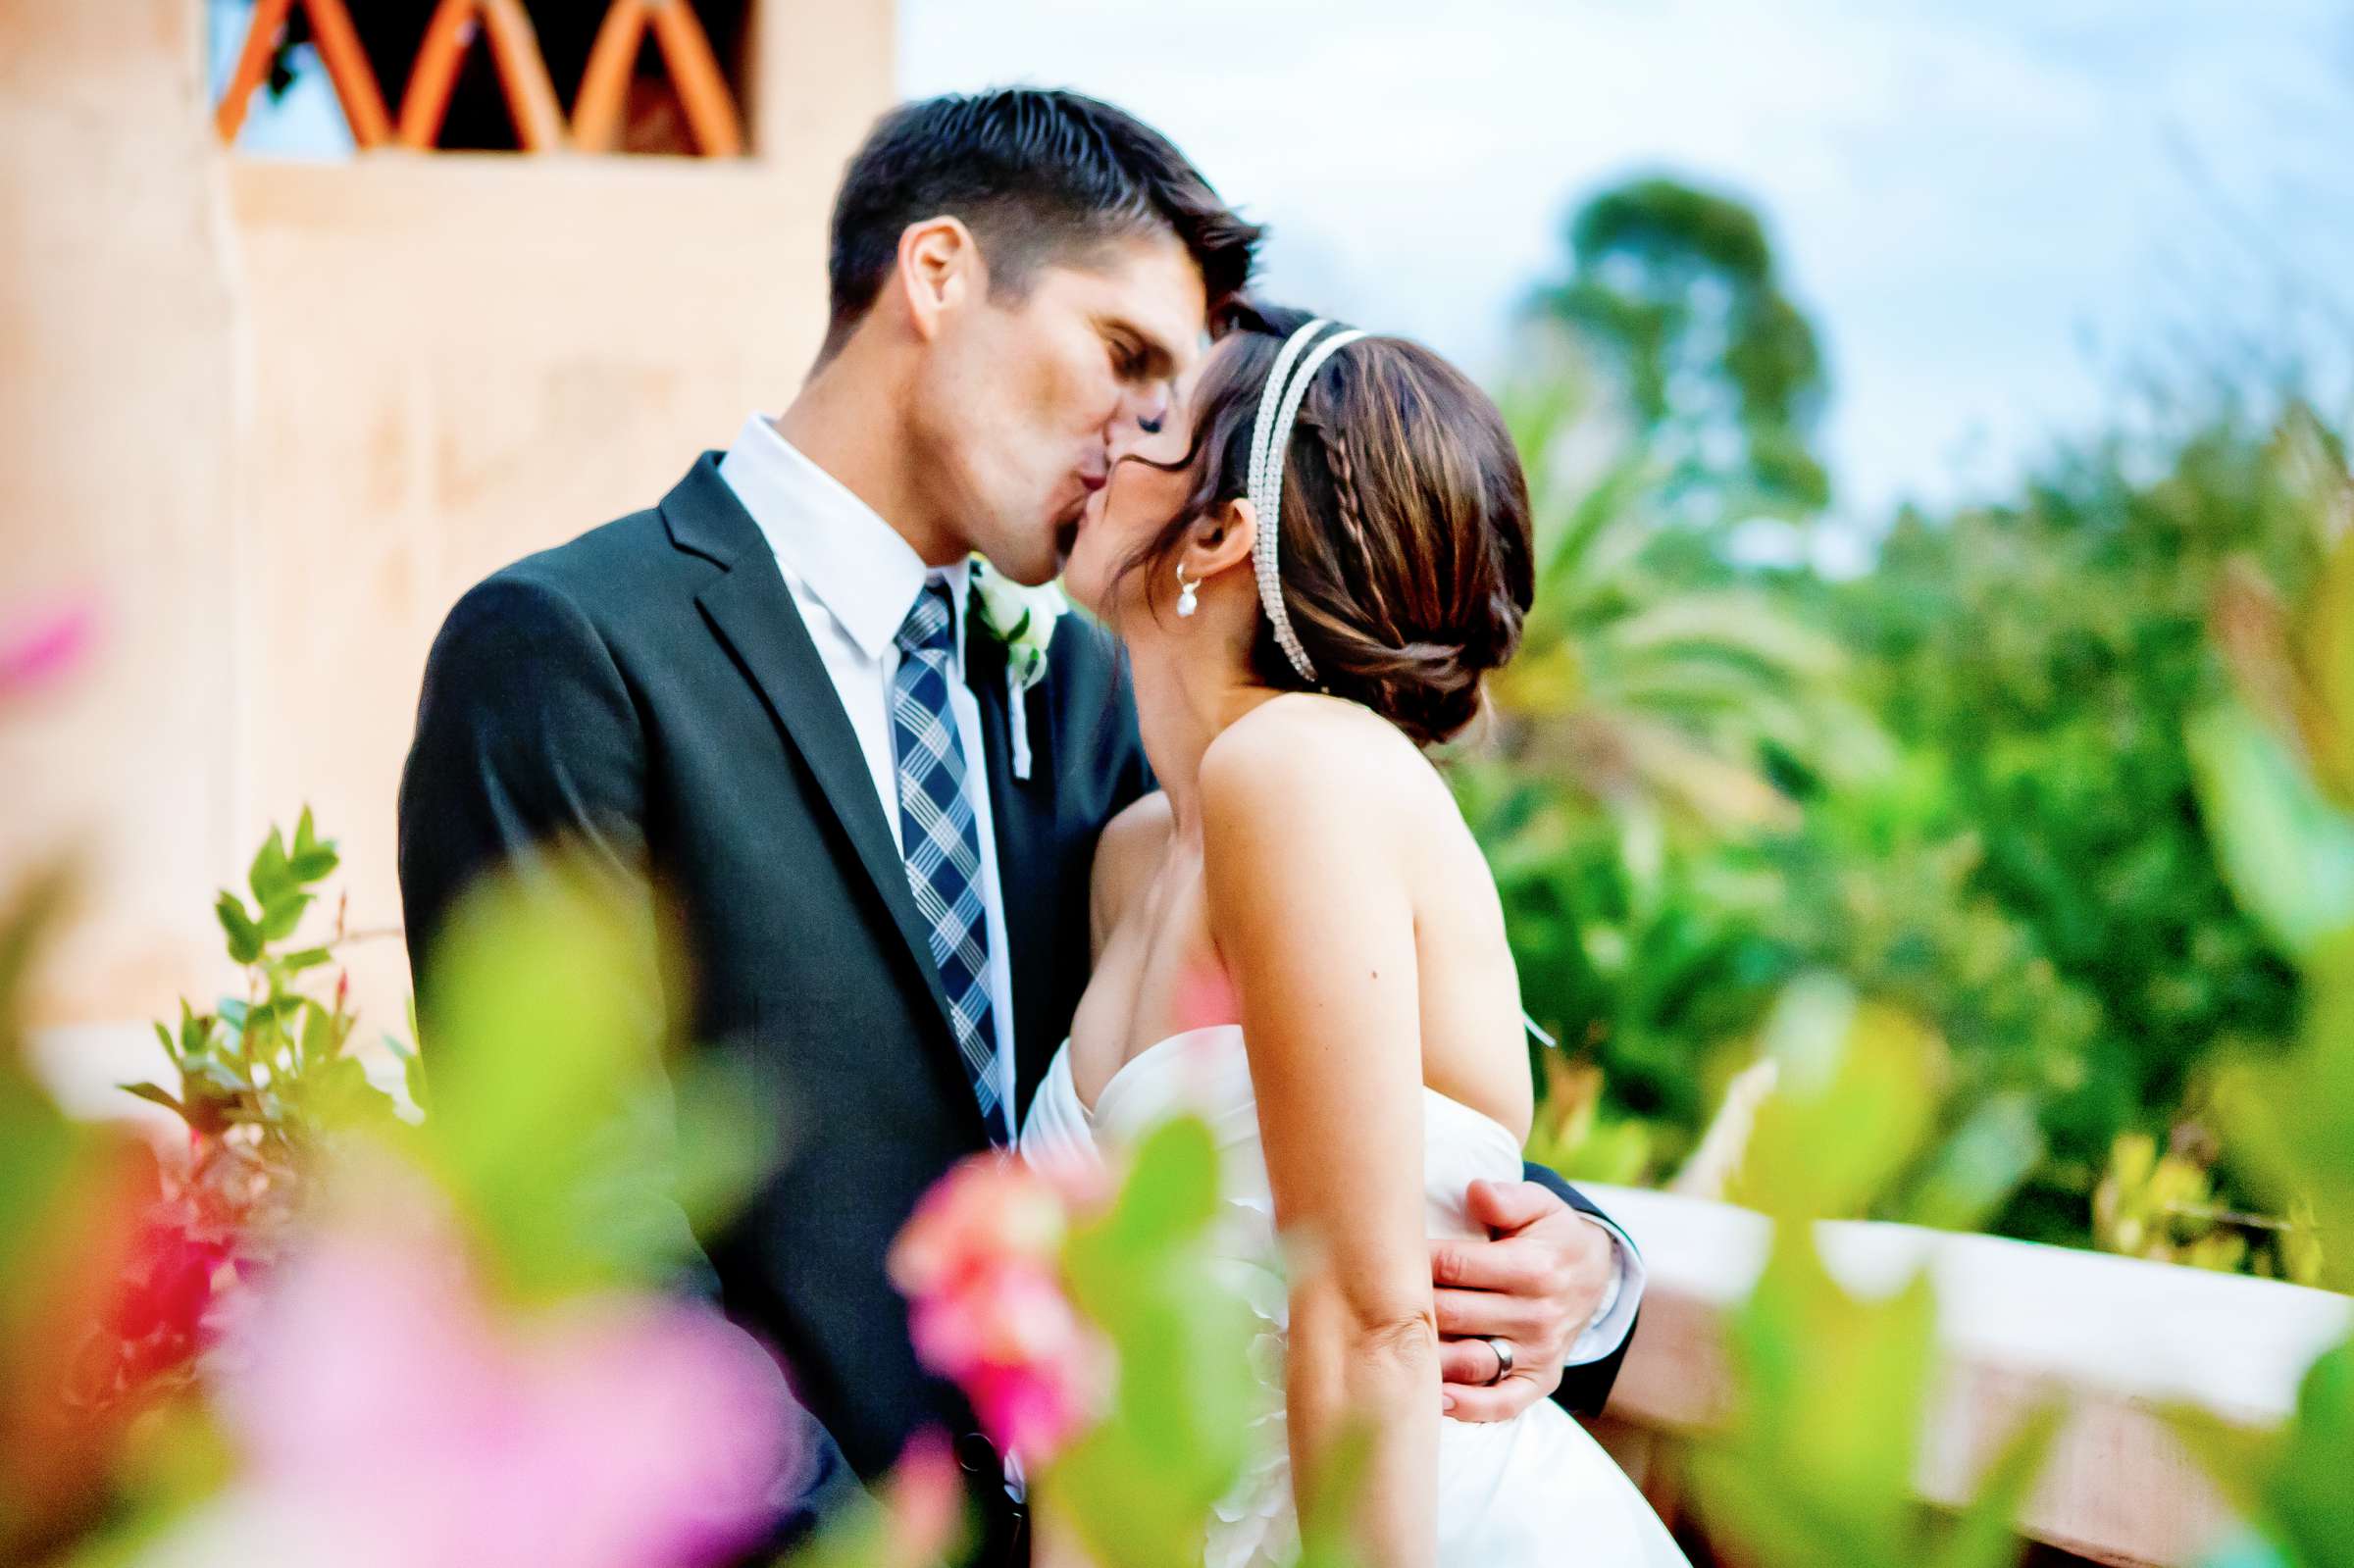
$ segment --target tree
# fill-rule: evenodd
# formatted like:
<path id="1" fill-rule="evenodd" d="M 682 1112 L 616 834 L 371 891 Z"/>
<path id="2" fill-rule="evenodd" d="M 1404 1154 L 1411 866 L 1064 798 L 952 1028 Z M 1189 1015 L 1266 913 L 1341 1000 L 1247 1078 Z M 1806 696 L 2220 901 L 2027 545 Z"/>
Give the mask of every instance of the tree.
<path id="1" fill-rule="evenodd" d="M 1666 498 L 1689 520 L 1734 522 L 1759 513 L 1800 517 L 1819 511 L 1830 499 L 1830 481 L 1814 443 L 1827 383 L 1817 338 L 1808 317 L 1782 291 L 1768 236 L 1756 213 L 1739 199 L 1663 177 L 1649 177 L 1606 189 L 1579 207 L 1566 229 L 1571 261 L 1566 276 L 1539 287 L 1533 313 L 1565 329 L 1616 382 L 1638 435 L 1667 474 Z"/>

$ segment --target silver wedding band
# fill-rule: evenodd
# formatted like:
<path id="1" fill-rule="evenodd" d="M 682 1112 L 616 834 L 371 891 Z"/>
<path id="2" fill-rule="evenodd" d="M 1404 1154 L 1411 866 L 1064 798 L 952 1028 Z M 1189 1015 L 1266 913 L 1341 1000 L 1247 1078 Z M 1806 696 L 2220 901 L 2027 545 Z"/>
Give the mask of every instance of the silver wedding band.
<path id="1" fill-rule="evenodd" d="M 1487 1382 L 1486 1386 L 1491 1387 L 1498 1385 L 1512 1372 L 1515 1362 L 1510 1344 L 1503 1339 L 1491 1337 L 1482 1337 L 1496 1354 L 1499 1364 L 1498 1370 Z"/>

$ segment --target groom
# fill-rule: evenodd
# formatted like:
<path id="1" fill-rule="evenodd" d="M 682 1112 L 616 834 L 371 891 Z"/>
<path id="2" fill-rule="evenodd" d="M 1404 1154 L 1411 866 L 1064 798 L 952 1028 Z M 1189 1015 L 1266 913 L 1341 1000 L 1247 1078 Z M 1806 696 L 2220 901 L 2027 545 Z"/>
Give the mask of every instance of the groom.
<path id="1" fill-rule="evenodd" d="M 704 454 L 659 504 L 493 574 L 454 607 L 432 652 L 399 806 L 399 869 L 429 1065 L 436 1001 L 426 961 L 459 893 L 485 870 L 557 836 L 660 888 L 683 915 L 692 975 L 676 1006 L 688 1038 L 744 1041 L 794 1113 L 789 1157 L 732 1225 L 702 1239 L 730 1314 L 779 1346 L 806 1403 L 859 1478 L 880 1476 L 919 1428 L 947 1428 L 999 1543 L 1017 1538 L 996 1457 L 955 1395 L 917 1365 L 882 1255 L 918 1197 L 957 1157 L 1008 1140 L 1088 979 L 1090 860 L 1102 824 L 1150 785 L 1129 693 L 1106 638 L 1070 617 L 1055 630 L 1044 679 L 1023 689 L 1007 682 L 1008 651 L 968 607 L 972 555 L 1024 583 L 1053 577 L 1084 506 L 1133 433 L 1162 418 L 1169 383 L 1200 352 L 1211 309 L 1245 285 L 1258 239 L 1167 140 L 1118 110 L 1066 92 L 1007 90 L 912 103 L 886 116 L 848 165 L 832 219 L 830 329 L 808 381 L 781 418 L 750 417 L 726 454 Z M 1560 1388 L 1567 1403 L 1599 1409 L 1631 1326 L 1641 1274 L 1625 1240 L 1535 1184 L 1473 1192 L 1497 1240 L 1433 1247 L 1447 1396 L 1459 1419 L 1500 1419 Z"/>

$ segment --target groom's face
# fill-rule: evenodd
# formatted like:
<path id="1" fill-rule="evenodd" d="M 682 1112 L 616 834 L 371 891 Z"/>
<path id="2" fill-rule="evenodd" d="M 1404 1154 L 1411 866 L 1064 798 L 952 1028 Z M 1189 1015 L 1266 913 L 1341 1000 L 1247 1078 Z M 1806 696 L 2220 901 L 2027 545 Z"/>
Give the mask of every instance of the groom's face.
<path id="1" fill-rule="evenodd" d="M 941 339 L 925 379 L 932 451 L 947 513 L 968 531 L 970 544 L 1015 581 L 1036 584 L 1055 576 L 1068 554 L 1090 496 L 1103 485 L 1112 463 L 1160 421 L 1172 382 L 1196 358 L 1203 341 L 1206 301 L 1201 275 L 1182 243 L 1166 233 L 1120 240 L 1070 262 L 1042 264 L 1018 298 L 978 300 Z"/>

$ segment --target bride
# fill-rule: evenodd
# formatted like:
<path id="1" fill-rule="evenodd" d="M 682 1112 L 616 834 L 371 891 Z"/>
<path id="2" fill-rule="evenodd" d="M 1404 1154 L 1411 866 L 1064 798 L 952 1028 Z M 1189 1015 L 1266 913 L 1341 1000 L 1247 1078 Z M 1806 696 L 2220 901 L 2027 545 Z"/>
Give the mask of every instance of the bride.
<path id="1" fill-rule="evenodd" d="M 1374 1444 L 1355 1499 L 1355 1543 L 1372 1564 L 1684 1565 L 1635 1489 L 1561 1408 L 1542 1400 L 1511 1421 L 1480 1426 L 1444 1417 L 1426 1237 L 1481 1236 L 1461 1205 L 1471 1180 L 1515 1181 L 1533 1100 L 1515 976 L 1497 894 L 1480 853 L 1425 749 L 1460 733 L 1480 712 L 1482 677 L 1512 654 L 1534 588 L 1526 483 L 1497 410 L 1462 375 L 1423 348 L 1281 311 L 1244 307 L 1151 442 L 1122 463 L 1091 503 L 1070 553 L 1065 586 L 1119 633 L 1131 662 L 1145 745 L 1160 787 L 1106 828 L 1093 872 L 1094 977 L 1022 1130 L 1028 1158 L 1095 1157 L 1181 1110 L 1203 1115 L 1217 1135 L 1227 1202 L 1218 1254 L 1283 1352 L 1270 1360 L 1265 1458 L 1213 1520 L 1206 1560 L 1217 1568 L 1286 1560 L 1297 1548 L 1295 1494 L 1312 1494 L 1344 1433 L 1368 1428 Z"/>

